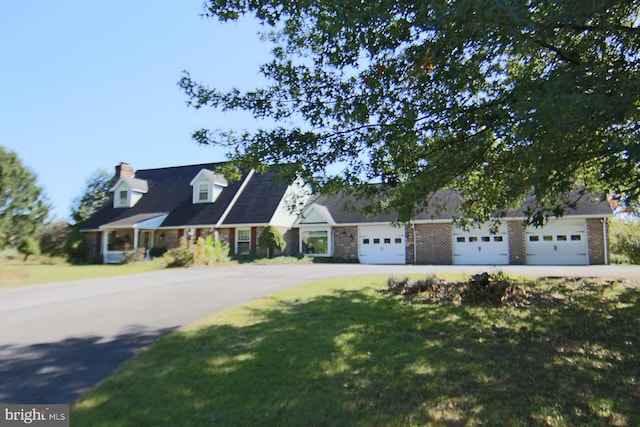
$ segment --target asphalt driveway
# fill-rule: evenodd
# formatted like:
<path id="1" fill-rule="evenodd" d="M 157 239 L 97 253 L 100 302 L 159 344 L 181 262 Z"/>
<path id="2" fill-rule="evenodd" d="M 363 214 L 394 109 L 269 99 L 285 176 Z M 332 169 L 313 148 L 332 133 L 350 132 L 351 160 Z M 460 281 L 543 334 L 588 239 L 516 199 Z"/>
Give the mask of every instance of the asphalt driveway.
<path id="1" fill-rule="evenodd" d="M 573 267 L 463 266 L 372 266 L 353 264 L 315 264 L 309 265 L 261 266 L 255 265 L 202 269 L 177 269 L 128 276 L 0 289 L 0 403 L 68 403 L 109 375 L 122 363 L 163 334 L 174 329 L 230 307 L 321 278 L 369 274 L 392 274 L 461 272 L 470 274 L 500 270 L 506 273 L 533 276 L 559 276 L 612 277 L 640 279 L 640 268 L 603 266 Z"/>

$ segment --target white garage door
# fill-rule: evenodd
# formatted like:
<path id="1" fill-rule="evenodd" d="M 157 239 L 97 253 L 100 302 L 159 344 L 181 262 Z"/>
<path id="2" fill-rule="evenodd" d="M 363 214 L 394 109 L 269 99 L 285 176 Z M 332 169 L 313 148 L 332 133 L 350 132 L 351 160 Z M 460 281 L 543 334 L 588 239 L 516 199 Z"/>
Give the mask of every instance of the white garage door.
<path id="1" fill-rule="evenodd" d="M 551 220 L 548 224 L 541 228 L 528 227 L 525 232 L 525 243 L 527 258 L 527 264 L 538 265 L 588 265 L 586 220 Z"/>
<path id="2" fill-rule="evenodd" d="M 453 229 L 453 264 L 480 265 L 498 265 L 509 264 L 508 244 L 507 231 L 506 225 L 501 224 L 496 234 L 492 234 L 489 230 L 489 225 L 484 226 L 466 231 L 457 227 Z"/>
<path id="3" fill-rule="evenodd" d="M 359 245 L 358 249 L 359 259 L 361 263 L 370 264 L 406 264 L 406 255 L 405 234 L 404 227 L 377 226 L 375 227 L 359 227 L 358 231 Z"/>

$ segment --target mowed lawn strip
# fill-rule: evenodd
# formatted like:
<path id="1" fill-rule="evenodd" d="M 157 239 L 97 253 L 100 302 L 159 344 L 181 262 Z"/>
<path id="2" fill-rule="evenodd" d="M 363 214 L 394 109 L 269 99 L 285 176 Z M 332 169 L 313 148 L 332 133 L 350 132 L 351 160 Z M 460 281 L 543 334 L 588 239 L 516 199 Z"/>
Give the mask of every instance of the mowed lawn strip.
<path id="1" fill-rule="evenodd" d="M 372 276 L 325 280 L 284 292 L 220 313 L 162 338 L 73 405 L 71 419 L 73 426 L 269 426 L 320 425 L 324 426 L 497 425 L 522 426 L 536 425 L 563 426 L 640 425 L 640 288 L 636 283 L 582 280 L 515 280 L 519 286 L 551 297 L 546 303 L 524 308 L 412 304 L 384 293 L 387 277 Z"/>
<path id="2" fill-rule="evenodd" d="M 92 265 L 73 265 L 65 263 L 49 264 L 27 263 L 8 263 L 0 266 L 0 287 L 48 283 L 106 277 L 110 277 L 122 275 L 142 273 L 158 270 L 165 267 L 157 262 L 146 262 L 144 263 L 137 263 L 120 265 L 116 264 Z"/>

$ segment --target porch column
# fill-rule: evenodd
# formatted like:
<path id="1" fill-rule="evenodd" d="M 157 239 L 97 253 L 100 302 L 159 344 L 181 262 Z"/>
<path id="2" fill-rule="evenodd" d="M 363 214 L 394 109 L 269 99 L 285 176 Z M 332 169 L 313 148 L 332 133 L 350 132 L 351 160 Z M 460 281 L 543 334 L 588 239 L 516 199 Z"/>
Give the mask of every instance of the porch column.
<path id="1" fill-rule="evenodd" d="M 134 252 L 137 252 L 138 247 L 139 243 L 139 229 L 136 227 L 134 227 L 133 232 L 134 230 L 134 235 L 133 248 Z"/>
<path id="2" fill-rule="evenodd" d="M 103 263 L 104 264 L 106 264 L 106 257 L 108 249 L 110 232 L 108 231 L 103 231 L 102 234 L 102 247 L 101 252 Z"/>

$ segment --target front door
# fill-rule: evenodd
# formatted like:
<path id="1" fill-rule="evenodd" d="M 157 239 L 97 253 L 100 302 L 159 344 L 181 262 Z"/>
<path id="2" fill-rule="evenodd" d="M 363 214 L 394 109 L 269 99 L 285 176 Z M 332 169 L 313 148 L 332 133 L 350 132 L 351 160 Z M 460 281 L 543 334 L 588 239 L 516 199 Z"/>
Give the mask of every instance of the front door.
<path id="1" fill-rule="evenodd" d="M 141 231 L 140 235 L 140 239 L 139 248 L 141 248 L 150 249 L 153 245 L 153 232 L 151 231 Z"/>

